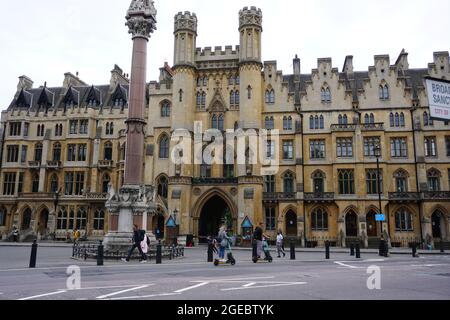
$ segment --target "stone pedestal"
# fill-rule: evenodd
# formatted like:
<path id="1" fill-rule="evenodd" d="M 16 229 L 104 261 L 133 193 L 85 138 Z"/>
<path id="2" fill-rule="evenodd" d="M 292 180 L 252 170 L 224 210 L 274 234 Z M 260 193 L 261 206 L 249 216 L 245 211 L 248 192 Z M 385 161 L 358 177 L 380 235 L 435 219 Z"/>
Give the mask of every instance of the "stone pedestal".
<path id="1" fill-rule="evenodd" d="M 125 251 L 130 247 L 133 234 L 133 226 L 136 222 L 134 220 L 134 215 L 153 215 L 156 211 L 156 206 L 153 201 L 154 193 L 153 187 L 149 186 L 136 186 L 130 185 L 122 187 L 117 195 L 110 184 L 109 193 L 109 198 L 105 205 L 113 217 L 114 216 L 118 217 L 118 223 L 116 224 L 111 223 L 109 227 L 110 231 L 105 235 L 103 244 L 104 244 L 106 250 L 116 250 Z M 147 226 L 140 226 L 140 228 L 145 230 Z M 150 240 L 155 239 L 150 234 Z"/>

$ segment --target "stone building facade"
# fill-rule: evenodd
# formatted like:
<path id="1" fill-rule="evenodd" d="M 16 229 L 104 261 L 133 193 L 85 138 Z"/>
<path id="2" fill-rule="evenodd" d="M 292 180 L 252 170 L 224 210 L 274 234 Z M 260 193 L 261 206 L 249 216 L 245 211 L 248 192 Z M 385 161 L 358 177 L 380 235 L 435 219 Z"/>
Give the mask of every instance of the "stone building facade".
<path id="1" fill-rule="evenodd" d="M 325 239 L 342 246 L 359 237 L 367 247 L 375 245 L 383 231 L 394 247 L 423 239 L 431 244 L 438 240 L 450 241 L 450 124 L 430 118 L 424 76 L 450 80 L 449 52 L 434 52 L 432 63 L 421 69 L 409 69 L 408 54 L 403 50 L 393 64 L 387 55 L 374 56 L 374 65 L 363 71 L 353 70 L 353 57 L 348 55 L 340 72 L 329 58 L 318 59 L 317 68 L 302 74 L 300 58 L 293 59 L 293 74 L 285 75 L 278 69 L 276 61 L 261 61 L 262 11 L 252 6 L 239 11 L 239 46 L 196 48 L 197 16 L 189 11 L 175 15 L 173 67 L 162 67 L 159 80 L 149 82 L 145 150 L 145 184 L 156 186 L 158 211 L 154 218 L 147 221 L 147 230 L 153 231 L 157 228 L 168 233 L 167 222 L 173 219 L 178 236 L 193 235 L 200 241 L 216 232 L 220 223 L 226 221 L 234 233 L 244 238 L 251 228 L 263 221 L 267 233 L 274 236 L 279 228 L 289 237 L 297 238 L 302 245 L 322 245 Z M 3 133 L 0 204 L 0 232 L 7 234 L 15 224 L 26 234 L 36 232 L 62 238 L 76 226 L 90 237 L 101 237 L 108 228 L 108 214 L 104 209 L 109 183 L 118 190 L 123 179 L 128 79 L 116 65 L 109 86 L 88 86 L 76 76 L 66 74 L 63 86 L 58 88 L 33 88 L 30 78 L 21 77 L 14 100 L 2 116 Z M 178 140 L 170 138 L 177 129 L 186 129 L 192 137 L 198 122 L 205 129 L 279 130 L 278 152 L 280 159 L 278 171 L 271 175 L 262 175 L 263 165 L 174 163 L 170 157 L 176 150 Z M 381 146 L 379 160 L 381 188 L 377 184 L 377 159 L 375 146 Z M 380 206 L 379 193 L 386 222 L 375 222 Z"/>

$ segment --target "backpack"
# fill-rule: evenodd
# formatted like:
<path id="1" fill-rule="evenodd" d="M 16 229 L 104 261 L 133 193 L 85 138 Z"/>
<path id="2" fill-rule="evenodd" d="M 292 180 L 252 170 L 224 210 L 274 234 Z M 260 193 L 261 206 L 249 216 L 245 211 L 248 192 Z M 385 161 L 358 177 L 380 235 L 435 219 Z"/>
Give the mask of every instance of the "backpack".
<path id="1" fill-rule="evenodd" d="M 145 237 L 145 232 L 144 230 L 140 230 L 139 232 L 140 242 L 144 241 Z"/>

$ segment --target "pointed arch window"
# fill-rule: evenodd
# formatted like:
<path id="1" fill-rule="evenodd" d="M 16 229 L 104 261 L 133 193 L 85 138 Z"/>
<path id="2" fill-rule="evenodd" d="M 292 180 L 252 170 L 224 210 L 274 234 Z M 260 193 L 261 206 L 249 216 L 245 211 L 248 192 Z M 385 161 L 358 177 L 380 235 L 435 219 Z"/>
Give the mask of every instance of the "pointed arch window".
<path id="1" fill-rule="evenodd" d="M 35 193 L 39 192 L 39 179 L 40 181 L 39 173 L 38 175 L 37 173 L 32 176 L 32 192 Z"/>
<path id="2" fill-rule="evenodd" d="M 313 181 L 314 193 L 323 193 L 324 191 L 324 184 L 325 176 L 322 171 L 318 171 L 314 173 L 313 177 Z"/>
<path id="3" fill-rule="evenodd" d="M 425 111 L 423 114 L 424 127 L 425 126 L 433 126 L 434 124 L 434 122 L 429 115 L 428 112 Z"/>
<path id="4" fill-rule="evenodd" d="M 35 154 L 34 161 L 36 161 L 40 163 L 42 160 L 42 155 L 43 145 L 41 143 L 37 143 L 35 146 Z"/>
<path id="5" fill-rule="evenodd" d="M 197 108 L 201 108 L 201 92 L 197 92 L 196 98 L 196 102 Z"/>
<path id="6" fill-rule="evenodd" d="M 399 127 L 400 125 L 400 118 L 399 113 L 395 113 L 395 127 Z"/>
<path id="7" fill-rule="evenodd" d="M 394 127 L 395 125 L 394 119 L 394 115 L 391 111 L 389 118 L 390 122 L 390 127 Z"/>
<path id="8" fill-rule="evenodd" d="M 80 207 L 82 208 L 78 208 L 77 215 L 77 219 L 76 227 L 81 230 L 85 230 L 86 229 L 87 217 L 87 209 L 84 207 Z"/>
<path id="9" fill-rule="evenodd" d="M 109 185 L 111 181 L 109 174 L 105 174 L 103 177 L 102 182 L 102 193 L 108 193 Z"/>
<path id="10" fill-rule="evenodd" d="M 68 221 L 67 212 L 65 207 L 63 207 L 58 211 L 57 222 L 57 229 L 60 230 L 65 230 L 67 229 Z"/>
<path id="11" fill-rule="evenodd" d="M 352 170 L 338 170 L 338 178 L 339 190 L 339 194 L 353 194 L 355 193 L 354 182 L 354 171 Z"/>
<path id="12" fill-rule="evenodd" d="M 400 115 L 400 127 L 405 127 L 405 117 L 403 112 L 401 112 Z"/>
<path id="13" fill-rule="evenodd" d="M 427 177 L 428 187 L 429 191 L 433 192 L 440 191 L 440 179 L 441 175 L 439 171 L 435 169 L 432 169 L 427 172 Z"/>
<path id="14" fill-rule="evenodd" d="M 283 118 L 283 130 L 292 130 L 292 118 L 290 115 L 289 117 L 285 116 Z"/>
<path id="15" fill-rule="evenodd" d="M 324 119 L 323 115 L 320 115 L 319 120 L 319 127 L 320 129 L 324 129 Z"/>
<path id="16" fill-rule="evenodd" d="M 161 103 L 161 117 L 165 118 L 170 117 L 171 111 L 171 106 L 169 101 L 166 100 Z"/>
<path id="17" fill-rule="evenodd" d="M 157 184 L 157 191 L 159 196 L 163 199 L 167 199 L 168 197 L 168 180 L 166 176 L 162 176 L 158 179 Z"/>
<path id="18" fill-rule="evenodd" d="M 387 84 L 381 84 L 379 87 L 379 96 L 380 100 L 389 100 L 389 88 Z"/>
<path id="19" fill-rule="evenodd" d="M 50 191 L 51 193 L 55 193 L 57 192 L 59 188 L 58 189 L 59 184 L 58 182 L 58 178 L 56 174 L 54 174 L 53 176 L 52 174 L 50 185 Z"/>
<path id="20" fill-rule="evenodd" d="M 310 128 L 311 130 L 315 129 L 314 120 L 314 118 L 311 114 L 310 119 Z"/>
<path id="21" fill-rule="evenodd" d="M 274 125 L 274 118 L 273 116 L 269 117 L 267 116 L 265 119 L 265 128 L 268 130 L 273 130 L 275 126 Z"/>
<path id="22" fill-rule="evenodd" d="M 294 189 L 294 175 L 290 172 L 288 172 L 284 174 L 283 179 L 283 184 L 284 192 L 287 193 L 291 193 L 295 192 Z"/>
<path id="23" fill-rule="evenodd" d="M 331 92 L 329 88 L 330 87 L 323 87 L 321 90 L 321 99 L 322 103 L 330 103 L 331 101 Z"/>
<path id="24" fill-rule="evenodd" d="M 104 148 L 104 160 L 112 161 L 113 151 L 113 147 L 112 143 L 108 141 L 108 142 L 105 143 Z"/>
<path id="25" fill-rule="evenodd" d="M 165 135 L 160 139 L 159 158 L 162 159 L 168 159 L 169 157 L 169 139 L 167 135 Z"/>
<path id="26" fill-rule="evenodd" d="M 94 214 L 94 230 L 95 230 L 99 231 L 104 230 L 104 226 L 105 214 L 103 210 L 99 208 L 97 208 Z"/>
<path id="27" fill-rule="evenodd" d="M 59 142 L 55 142 L 53 146 L 53 161 L 61 161 L 61 144 Z"/>
<path id="28" fill-rule="evenodd" d="M 403 170 L 398 170 L 398 171 L 394 173 L 394 177 L 396 185 L 396 190 L 399 194 L 400 193 L 408 192 L 408 174 Z"/>

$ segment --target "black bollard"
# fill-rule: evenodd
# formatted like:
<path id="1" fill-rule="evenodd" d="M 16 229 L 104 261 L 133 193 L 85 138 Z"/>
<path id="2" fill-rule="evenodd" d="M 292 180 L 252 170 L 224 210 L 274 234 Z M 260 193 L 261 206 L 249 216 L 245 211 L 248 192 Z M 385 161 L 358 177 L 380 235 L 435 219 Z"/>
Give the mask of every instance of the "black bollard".
<path id="1" fill-rule="evenodd" d="M 356 243 L 356 258 L 359 259 L 361 258 L 360 251 L 360 244 L 358 243 Z"/>
<path id="2" fill-rule="evenodd" d="M 412 257 L 415 258 L 416 256 L 417 249 L 416 247 L 416 243 L 412 243 L 411 245 L 412 249 Z"/>
<path id="3" fill-rule="evenodd" d="M 156 264 L 161 264 L 162 262 L 162 251 L 161 242 L 160 239 L 158 245 L 157 243 L 156 252 Z"/>
<path id="4" fill-rule="evenodd" d="M 38 245 L 36 240 L 34 240 L 32 246 L 32 248 L 31 252 L 29 268 L 34 268 L 36 267 L 37 249 Z"/>
<path id="5" fill-rule="evenodd" d="M 97 260 L 97 266 L 103 266 L 104 264 L 104 247 L 102 243 L 102 241 L 101 240 L 98 247 Z"/>
<path id="6" fill-rule="evenodd" d="M 327 241 L 326 240 L 325 245 L 326 259 L 330 259 L 330 243 L 331 242 Z"/>
<path id="7" fill-rule="evenodd" d="M 350 246 L 350 256 L 354 256 L 355 254 L 355 247 L 354 243 L 351 243 Z"/>
<path id="8" fill-rule="evenodd" d="M 296 259 L 295 252 L 295 243 L 296 242 L 292 241 L 290 243 L 290 258 L 291 260 L 295 260 Z"/>
<path id="9" fill-rule="evenodd" d="M 442 238 L 440 240 L 440 252 L 442 253 L 446 252 L 444 250 L 444 244 Z"/>
<path id="10" fill-rule="evenodd" d="M 207 262 L 213 262 L 213 245 L 210 241 L 208 244 L 207 255 Z"/>

